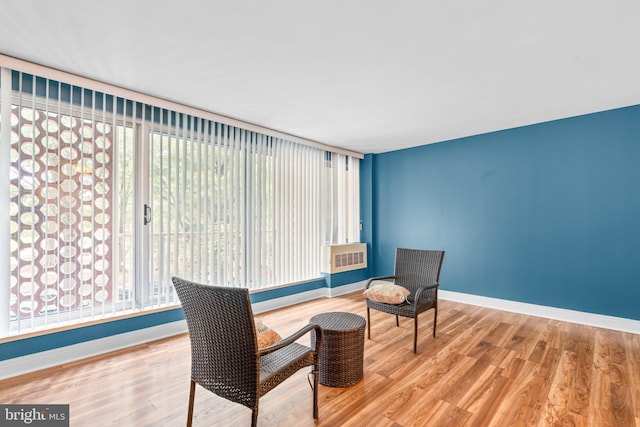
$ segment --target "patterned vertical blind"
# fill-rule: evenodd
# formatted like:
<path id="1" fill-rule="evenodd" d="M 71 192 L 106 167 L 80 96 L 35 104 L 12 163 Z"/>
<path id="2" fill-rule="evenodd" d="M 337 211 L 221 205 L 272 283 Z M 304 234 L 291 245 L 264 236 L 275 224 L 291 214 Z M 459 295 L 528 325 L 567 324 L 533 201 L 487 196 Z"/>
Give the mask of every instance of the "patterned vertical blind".
<path id="1" fill-rule="evenodd" d="M 5 334 L 52 327 L 173 305 L 178 303 L 169 278 L 175 275 L 215 285 L 248 287 L 255 290 L 317 278 L 319 274 L 321 245 L 359 240 L 359 160 L 202 117 L 4 68 L 0 104 L 11 108 L 2 108 L 0 143 L 10 154 L 1 167 L 9 168 L 8 181 L 8 211 L 9 235 L 0 234 L 10 252 L 9 276 L 0 282 L 0 287 L 8 287 L 9 301 L 0 301 L 8 315 L 0 323 Z"/>
<path id="2" fill-rule="evenodd" d="M 131 125 L 114 111 L 117 102 L 115 98 L 74 86 L 12 72 L 12 100 L 0 99 L 11 104 L 9 117 L 2 117 L 2 125 L 10 125 L 9 194 L 10 245 L 9 320 L 14 331 L 61 324 L 115 314 L 134 307 L 131 290 L 132 183 L 131 176 L 132 139 Z"/>

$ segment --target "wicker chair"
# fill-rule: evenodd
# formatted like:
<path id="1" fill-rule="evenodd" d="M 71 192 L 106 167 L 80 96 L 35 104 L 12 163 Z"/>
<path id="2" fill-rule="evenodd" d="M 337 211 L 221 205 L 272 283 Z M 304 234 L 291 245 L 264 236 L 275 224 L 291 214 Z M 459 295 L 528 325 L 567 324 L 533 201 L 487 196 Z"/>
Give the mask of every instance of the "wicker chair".
<path id="1" fill-rule="evenodd" d="M 222 397 L 252 409 L 252 427 L 257 425 L 259 398 L 264 395 L 303 367 L 312 366 L 313 384 L 313 418 L 318 419 L 318 363 L 322 332 L 320 326 L 309 324 L 283 340 L 266 348 L 259 349 L 248 289 L 210 286 L 198 284 L 173 276 L 172 281 L 182 304 L 188 326 L 191 345 L 191 379 L 187 426 L 191 426 L 193 415 L 195 388 L 196 383 Z M 315 344 L 313 349 L 294 342 L 310 331 L 315 331 Z"/>
<path id="2" fill-rule="evenodd" d="M 370 308 L 392 314 L 396 316 L 396 325 L 399 326 L 399 316 L 414 318 L 414 353 L 417 353 L 418 315 L 430 309 L 434 309 L 433 336 L 436 337 L 437 305 L 437 294 L 439 283 L 439 277 L 445 251 L 419 250 L 398 248 L 396 253 L 395 268 L 395 274 L 391 276 L 371 278 L 366 284 L 365 289 L 369 288 L 375 280 L 393 280 L 395 284 L 405 287 L 410 293 L 405 303 L 396 305 L 379 302 L 367 299 L 367 320 L 368 336 L 370 340 Z"/>

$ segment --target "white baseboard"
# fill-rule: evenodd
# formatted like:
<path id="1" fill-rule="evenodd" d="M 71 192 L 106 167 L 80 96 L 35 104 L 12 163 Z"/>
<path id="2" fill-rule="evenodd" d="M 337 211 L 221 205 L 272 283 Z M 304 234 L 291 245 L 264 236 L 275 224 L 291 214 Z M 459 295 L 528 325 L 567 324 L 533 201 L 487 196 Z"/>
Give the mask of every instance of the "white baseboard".
<path id="1" fill-rule="evenodd" d="M 326 287 L 312 290 L 277 298 L 255 303 L 252 304 L 252 310 L 254 314 L 257 314 L 265 312 L 307 301 L 328 296 L 327 295 Z"/>
<path id="2" fill-rule="evenodd" d="M 364 289 L 364 285 L 367 281 L 361 281 L 333 288 L 321 288 L 273 299 L 252 304 L 252 309 L 255 315 L 261 313 L 296 304 L 324 297 L 331 298 Z"/>
<path id="3" fill-rule="evenodd" d="M 523 314 L 557 320 L 630 333 L 640 334 L 640 321 L 636 320 L 611 316 L 545 306 L 513 301 L 475 295 L 449 291 L 439 289 L 438 294 L 439 298 L 446 300 Z"/>
<path id="4" fill-rule="evenodd" d="M 367 281 L 366 279 L 362 281 L 353 283 L 350 284 L 328 289 L 329 294 L 328 296 L 332 298 L 334 297 L 352 293 L 357 291 L 364 292 L 364 287 Z"/>
<path id="5" fill-rule="evenodd" d="M 0 380 L 13 377 L 83 359 L 117 350 L 187 332 L 186 321 L 182 320 L 151 327 L 84 342 L 2 361 L 0 361 Z"/>

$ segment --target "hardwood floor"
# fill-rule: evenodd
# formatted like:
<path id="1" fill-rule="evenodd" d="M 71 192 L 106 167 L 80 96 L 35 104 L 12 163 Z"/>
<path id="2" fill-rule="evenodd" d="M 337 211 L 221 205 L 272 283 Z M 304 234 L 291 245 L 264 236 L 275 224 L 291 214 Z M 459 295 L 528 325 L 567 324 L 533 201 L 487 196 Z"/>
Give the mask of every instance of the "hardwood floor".
<path id="1" fill-rule="evenodd" d="M 432 311 L 422 317 L 417 355 L 412 352 L 412 320 L 402 318 L 398 329 L 392 316 L 372 311 L 372 340 L 365 339 L 364 380 L 349 388 L 319 387 L 320 419 L 316 424 L 312 418 L 312 394 L 306 379 L 308 371 L 302 370 L 260 400 L 259 424 L 266 426 L 485 426 L 640 426 L 640 335 L 625 333 L 549 320 L 440 300 L 437 338 L 431 337 Z M 72 426 L 184 426 L 186 418 L 189 383 L 190 356 L 188 336 L 182 335 L 92 359 L 0 382 L 0 403 L 69 403 Z M 330 311 L 347 311 L 367 316 L 361 294 L 357 293 L 337 298 L 317 300 L 259 315 L 265 322 L 285 336 L 302 326 L 314 314 Z M 250 410 L 222 399 L 198 387 L 196 393 L 194 426 L 250 425 Z"/>

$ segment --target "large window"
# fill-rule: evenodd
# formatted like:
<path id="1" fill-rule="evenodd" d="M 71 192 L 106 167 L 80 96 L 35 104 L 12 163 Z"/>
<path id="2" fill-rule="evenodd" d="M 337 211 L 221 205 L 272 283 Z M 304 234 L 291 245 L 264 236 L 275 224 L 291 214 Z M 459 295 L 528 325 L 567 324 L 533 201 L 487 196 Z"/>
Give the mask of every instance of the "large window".
<path id="1" fill-rule="evenodd" d="M 9 224 L 9 232 L 0 229 L 0 248 L 9 253 L 8 277 L 0 277 L 0 291 L 9 298 L 0 298 L 0 331 L 5 335 L 170 306 L 178 303 L 169 278 L 176 275 L 210 284 L 248 287 L 255 290 L 319 278 L 321 245 L 359 241 L 359 159 L 182 112 L 4 68 L 1 77 L 0 152 L 9 153 L 0 166 L 0 185 L 8 189 L 0 203 L 10 206 L 0 222 Z"/>

